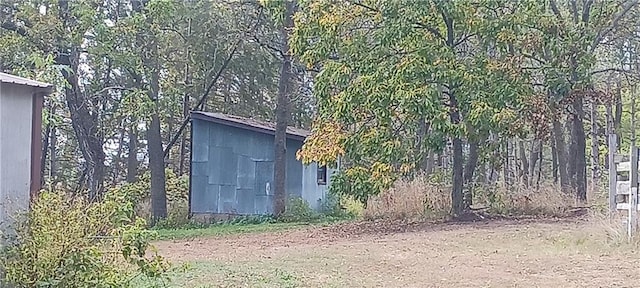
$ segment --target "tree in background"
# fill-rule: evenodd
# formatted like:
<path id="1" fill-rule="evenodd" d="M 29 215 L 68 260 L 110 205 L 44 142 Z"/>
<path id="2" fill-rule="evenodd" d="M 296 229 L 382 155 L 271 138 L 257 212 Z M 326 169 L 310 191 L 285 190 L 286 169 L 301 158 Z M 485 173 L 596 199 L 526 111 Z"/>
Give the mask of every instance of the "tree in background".
<path id="1" fill-rule="evenodd" d="M 283 212 L 286 199 L 285 178 L 286 125 L 310 127 L 313 132 L 298 155 L 305 162 L 335 165 L 340 161 L 341 171 L 332 179 L 332 192 L 353 196 L 362 201 L 390 187 L 396 180 L 426 173 L 451 187 L 452 213 L 459 215 L 471 209 L 475 186 L 502 183 L 532 187 L 555 177 L 564 191 L 582 201 L 586 199 L 588 165 L 596 182 L 604 157 L 603 130 L 619 134 L 622 148 L 629 140 L 628 112 L 637 78 L 638 1 L 493 1 L 302 1 L 110 1 L 4 1 L 0 6 L 0 70 L 47 81 L 61 86 L 46 102 L 43 154 L 43 181 L 77 191 L 88 191 L 90 199 L 99 199 L 107 186 L 136 181 L 139 175 L 151 171 L 151 192 L 155 219 L 166 216 L 165 168 L 187 174 L 189 110 L 221 112 L 276 122 L 276 212 Z"/>

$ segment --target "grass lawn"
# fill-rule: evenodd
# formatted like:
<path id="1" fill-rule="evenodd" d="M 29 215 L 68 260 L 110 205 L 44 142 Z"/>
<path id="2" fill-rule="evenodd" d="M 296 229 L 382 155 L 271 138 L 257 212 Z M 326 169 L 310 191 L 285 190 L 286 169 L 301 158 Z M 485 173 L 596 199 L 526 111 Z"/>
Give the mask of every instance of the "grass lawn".
<path id="1" fill-rule="evenodd" d="M 158 240 L 181 240 L 203 237 L 214 237 L 227 235 L 244 234 L 267 232 L 271 232 L 304 227 L 308 223 L 261 223 L 259 224 L 225 224 L 213 225 L 207 228 L 185 229 L 158 229 L 153 231 L 156 232 L 155 239 Z"/>
<path id="2" fill-rule="evenodd" d="M 174 264 L 169 287 L 615 287 L 640 287 L 640 255 L 626 247 L 615 247 L 606 244 L 606 236 L 594 224 L 582 221 L 539 222 L 497 221 L 487 223 L 461 224 L 415 225 L 408 227 L 378 227 L 376 223 L 363 224 L 353 223 L 308 227 L 297 224 L 264 224 L 233 227 L 215 227 L 201 231 L 186 231 L 161 234 L 163 239 L 178 238 L 182 240 L 162 240 L 154 243 L 161 253 Z"/>

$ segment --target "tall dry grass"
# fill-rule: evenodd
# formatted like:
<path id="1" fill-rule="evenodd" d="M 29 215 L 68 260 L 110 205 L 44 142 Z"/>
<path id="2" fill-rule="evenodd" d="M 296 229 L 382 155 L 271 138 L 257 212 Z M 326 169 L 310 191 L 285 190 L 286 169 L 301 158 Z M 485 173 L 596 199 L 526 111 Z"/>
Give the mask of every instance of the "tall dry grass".
<path id="1" fill-rule="evenodd" d="M 565 216 L 577 206 L 576 200 L 574 196 L 562 192 L 559 186 L 546 183 L 534 188 L 521 184 L 507 185 L 502 182 L 500 182 L 495 185 L 476 188 L 474 192 L 474 202 L 477 206 L 486 208 L 489 213 L 503 215 L 517 216 L 521 215 L 542 216 Z"/>
<path id="2" fill-rule="evenodd" d="M 451 184 L 444 184 L 439 181 L 434 181 L 430 176 L 420 175 L 412 179 L 397 181 L 392 188 L 368 199 L 367 205 L 363 212 L 363 218 L 368 219 L 444 219 L 450 215 L 451 203 Z M 560 217 L 569 215 L 578 206 L 574 197 L 562 192 L 558 186 L 550 184 L 544 184 L 537 188 L 528 187 L 522 184 L 508 185 L 500 182 L 494 185 L 474 187 L 473 209 L 484 211 L 489 214 L 509 216 L 522 216 L 526 215 L 546 217 L 551 216 Z"/>
<path id="3" fill-rule="evenodd" d="M 449 186 L 444 185 L 431 182 L 427 176 L 423 175 L 419 175 L 411 180 L 401 180 L 396 182 L 392 188 L 368 199 L 366 207 L 363 212 L 364 219 L 377 219 L 381 218 L 390 219 L 428 219 L 443 218 L 448 217 L 451 205 L 450 190 Z"/>
<path id="4" fill-rule="evenodd" d="M 617 212 L 613 214 L 610 214 L 601 210 L 592 210 L 589 216 L 588 226 L 586 231 L 590 234 L 590 238 L 598 240 L 610 247 L 623 248 L 640 248 L 640 234 L 636 232 L 630 239 L 629 237 L 627 228 L 627 220 L 628 220 L 626 212 Z"/>

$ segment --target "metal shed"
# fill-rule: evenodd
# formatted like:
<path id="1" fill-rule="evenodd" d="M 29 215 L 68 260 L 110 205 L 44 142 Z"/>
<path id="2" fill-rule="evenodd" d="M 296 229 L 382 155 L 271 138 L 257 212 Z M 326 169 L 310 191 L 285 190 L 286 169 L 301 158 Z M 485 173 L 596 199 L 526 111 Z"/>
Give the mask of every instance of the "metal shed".
<path id="1" fill-rule="evenodd" d="M 191 112 L 191 133 L 190 212 L 196 214 L 263 215 L 273 213 L 274 142 L 275 124 L 219 113 Z M 310 133 L 305 130 L 289 127 L 287 131 L 287 139 L 286 190 L 289 197 L 299 197 L 307 201 L 312 208 L 317 209 L 326 197 L 334 170 L 319 166 L 315 163 L 304 165 L 296 159 L 296 153 L 302 146 L 305 139 Z"/>
<path id="2" fill-rule="evenodd" d="M 40 167 L 42 139 L 42 110 L 45 96 L 52 92 L 53 86 L 49 84 L 28 79 L 0 72 L 0 228 L 5 227 L 11 223 L 17 213 L 25 211 L 29 206 L 30 199 L 35 196 L 41 187 L 40 178 Z"/>

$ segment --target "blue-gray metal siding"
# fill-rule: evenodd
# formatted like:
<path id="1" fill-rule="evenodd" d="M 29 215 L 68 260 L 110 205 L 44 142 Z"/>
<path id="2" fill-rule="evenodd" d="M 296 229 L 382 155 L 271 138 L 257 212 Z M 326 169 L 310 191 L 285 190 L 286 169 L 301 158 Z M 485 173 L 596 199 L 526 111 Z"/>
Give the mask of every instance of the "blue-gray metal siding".
<path id="1" fill-rule="evenodd" d="M 260 214 L 269 214 L 273 212 L 273 182 L 274 136 L 249 130 L 233 127 L 192 118 L 191 193 L 191 213 Z M 317 189 L 315 178 L 303 177 L 303 164 L 297 160 L 295 154 L 301 148 L 303 143 L 297 140 L 287 139 L 287 177 L 286 188 L 289 196 L 302 197 L 311 202 L 324 197 L 324 192 Z M 304 166 L 304 170 L 309 170 L 311 166 Z M 303 194 L 303 185 L 308 192 Z M 309 203 L 316 208 L 317 203 Z"/>

